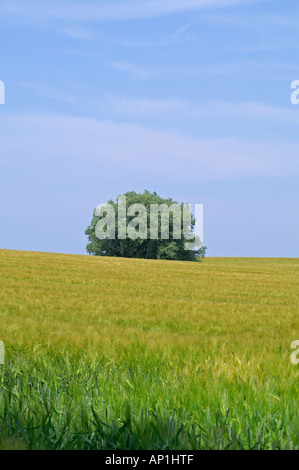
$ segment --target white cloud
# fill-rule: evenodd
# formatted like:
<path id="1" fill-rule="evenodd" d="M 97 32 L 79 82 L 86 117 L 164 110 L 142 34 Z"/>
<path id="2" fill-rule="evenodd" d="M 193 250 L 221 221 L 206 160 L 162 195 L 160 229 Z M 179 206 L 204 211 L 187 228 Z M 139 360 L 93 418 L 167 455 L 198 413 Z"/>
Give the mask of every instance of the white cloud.
<path id="1" fill-rule="evenodd" d="M 191 26 L 191 24 L 187 24 L 187 25 L 180 27 L 177 31 L 172 37 L 173 38 L 177 38 L 179 37 L 187 31 Z"/>
<path id="2" fill-rule="evenodd" d="M 191 23 L 181 27 L 172 33 L 168 32 L 168 35 L 164 30 L 164 34 L 157 37 L 157 31 L 155 31 L 155 40 L 145 40 L 121 39 L 113 39 L 112 42 L 116 45 L 124 47 L 143 47 L 147 48 L 162 47 L 173 45 L 184 42 L 189 41 L 195 39 L 188 31 L 191 27 Z"/>
<path id="3" fill-rule="evenodd" d="M 1 141 L 1 163 L 3 172 L 6 165 L 12 165 L 16 168 L 50 164 L 54 169 L 69 166 L 73 169 L 82 166 L 91 167 L 99 173 L 99 179 L 111 179 L 115 175 L 135 175 L 137 181 L 142 178 L 145 174 L 156 182 L 173 182 L 177 181 L 194 183 L 243 176 L 285 176 L 298 174 L 299 169 L 298 164 L 299 144 L 287 141 L 277 142 L 248 141 L 234 138 L 203 139 L 153 130 L 143 126 L 109 122 L 77 117 L 50 115 L 12 115 L 0 117 Z"/>
<path id="4" fill-rule="evenodd" d="M 115 69 L 128 74 L 133 78 L 134 78 L 138 80 L 144 80 L 152 78 L 154 75 L 151 71 L 141 66 L 127 62 L 123 61 L 112 61 L 108 63 L 108 66 Z"/>
<path id="5" fill-rule="evenodd" d="M 190 111 L 190 103 L 186 101 L 177 98 L 160 100 L 158 99 L 143 99 L 129 98 L 108 94 L 107 94 L 104 99 L 102 106 L 103 110 L 110 115 L 126 117 L 136 117 L 155 114 L 168 114 L 174 112 L 181 112 L 188 107 Z"/>
<path id="6" fill-rule="evenodd" d="M 282 123 L 292 126 L 299 126 L 299 113 L 297 109 L 286 108 L 278 107 L 259 102 L 242 102 L 238 103 L 224 102 L 207 102 L 203 104 L 175 98 L 160 100 L 156 99 L 141 99 L 129 98 L 113 95 L 106 95 L 103 108 L 108 115 L 135 118 L 154 114 L 160 116 L 165 115 L 174 117 L 174 113 L 183 118 L 193 118 L 214 119 L 219 117 L 239 123 L 241 119 L 246 120 L 251 119 L 255 121 L 262 121 Z"/>
<path id="7" fill-rule="evenodd" d="M 92 36 L 90 32 L 88 30 L 76 27 L 68 27 L 61 30 L 60 29 L 61 34 L 62 34 L 69 37 L 77 39 L 90 39 Z"/>
<path id="8" fill-rule="evenodd" d="M 212 13 L 214 14 L 206 13 L 204 16 L 205 21 L 213 23 L 222 24 L 226 24 L 243 28 L 250 29 L 254 29 L 262 27 L 268 30 L 269 29 L 277 28 L 294 29 L 298 30 L 298 12 L 294 11 L 292 17 L 287 14 L 283 15 L 271 14 L 271 10 L 265 16 L 258 15 L 254 15 L 246 12 L 246 14 L 234 13 L 230 12 L 229 14 L 225 13 Z"/>
<path id="9" fill-rule="evenodd" d="M 234 60 L 209 64 L 187 65 L 184 66 L 172 64 L 161 64 L 158 66 L 145 67 L 138 64 L 119 60 L 111 60 L 107 65 L 111 67 L 129 73 L 132 77 L 142 79 L 150 79 L 154 78 L 167 79 L 171 77 L 178 79 L 184 79 L 188 77 L 199 78 L 209 75 L 228 76 L 233 75 L 247 78 L 251 74 L 258 73 L 260 77 L 264 77 L 271 81 L 279 79 L 289 79 L 290 76 L 297 76 L 299 69 L 297 62 L 289 63 L 255 60 L 250 61 Z M 166 43 L 154 43 L 142 44 L 145 46 L 155 46 L 167 44 Z"/>
<path id="10" fill-rule="evenodd" d="M 70 104 L 75 102 L 74 96 L 73 96 L 58 89 L 57 88 L 38 85 L 33 84 L 29 83 L 20 83 L 21 86 L 30 90 L 34 93 L 38 95 L 47 99 L 58 101 L 63 103 L 67 103 Z"/>
<path id="11" fill-rule="evenodd" d="M 201 9 L 218 8 L 245 3 L 249 3 L 249 0 L 148 0 L 144 1 L 138 0 L 132 0 L 94 1 L 90 0 L 86 2 L 70 0 L 59 1 L 55 0 L 41 2 L 38 0 L 24 0 L 20 1 L 2 0 L 0 7 L 0 15 L 3 17 L 10 17 L 22 20 L 28 19 L 33 20 L 44 20 L 49 21 L 53 20 L 82 21 L 87 21 L 91 22 L 100 21 L 114 21 L 136 19 L 149 18 L 168 14 Z"/>

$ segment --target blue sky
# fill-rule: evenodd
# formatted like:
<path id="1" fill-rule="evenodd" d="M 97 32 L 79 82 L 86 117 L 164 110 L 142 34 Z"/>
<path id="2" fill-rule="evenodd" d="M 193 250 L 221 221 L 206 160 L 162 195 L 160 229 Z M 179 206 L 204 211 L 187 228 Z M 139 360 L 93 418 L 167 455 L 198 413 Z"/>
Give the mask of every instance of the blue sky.
<path id="1" fill-rule="evenodd" d="M 236 1 L 232 0 L 90 0 L 14 1 L 2 0 L 0 6 L 0 80 L 5 83 L 5 105 L 0 105 L 0 248 L 85 254 L 86 239 L 84 231 L 91 219 L 93 207 L 129 190 L 156 190 L 160 195 L 184 202 L 204 204 L 204 240 L 210 256 L 262 256 L 297 257 L 299 250 L 298 202 L 299 106 L 291 104 L 291 82 L 299 79 L 299 6 L 297 0 Z"/>

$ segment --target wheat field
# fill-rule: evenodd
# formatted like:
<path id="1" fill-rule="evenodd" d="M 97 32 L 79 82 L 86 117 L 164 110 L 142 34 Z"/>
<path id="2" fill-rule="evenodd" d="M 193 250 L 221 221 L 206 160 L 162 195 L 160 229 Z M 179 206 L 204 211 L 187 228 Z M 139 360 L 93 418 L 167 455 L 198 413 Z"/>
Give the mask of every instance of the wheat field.
<path id="1" fill-rule="evenodd" d="M 97 257 L 0 250 L 0 339 L 5 345 L 5 365 L 0 365 L 0 448 L 45 449 L 299 449 L 298 377 L 299 366 L 291 363 L 291 342 L 299 338 L 298 303 L 299 259 L 209 258 L 200 263 Z"/>

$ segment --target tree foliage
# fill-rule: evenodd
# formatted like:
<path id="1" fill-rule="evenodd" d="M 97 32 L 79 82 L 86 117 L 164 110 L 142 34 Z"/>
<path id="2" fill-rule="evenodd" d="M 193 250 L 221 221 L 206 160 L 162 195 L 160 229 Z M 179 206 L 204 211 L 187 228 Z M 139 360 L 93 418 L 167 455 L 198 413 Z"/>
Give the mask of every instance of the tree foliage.
<path id="1" fill-rule="evenodd" d="M 179 204 L 170 198 L 166 199 L 158 196 L 156 192 L 152 193 L 145 191 L 141 194 L 132 191 L 126 193 L 126 209 L 135 204 L 141 204 L 146 208 L 147 216 L 147 236 L 145 239 L 137 238 L 134 240 L 127 236 L 123 239 L 118 238 L 119 229 L 118 222 L 118 201 L 109 200 L 107 204 L 113 206 L 115 213 L 115 233 L 116 235 L 114 239 L 107 237 L 99 239 L 96 234 L 96 227 L 98 223 L 103 217 L 96 215 L 96 208 L 93 212 L 91 223 L 87 228 L 85 233 L 88 237 L 89 242 L 86 247 L 88 253 L 97 256 L 106 256 L 135 258 L 195 261 L 203 259 L 206 251 L 206 247 L 201 245 L 192 250 L 185 250 L 185 241 L 193 241 L 186 238 L 186 232 L 183 231 L 183 222 L 181 230 L 181 238 L 174 238 L 174 223 L 173 214 L 170 210 L 169 219 L 169 236 L 166 240 L 161 237 L 162 223 L 160 212 L 158 215 L 158 239 L 150 239 L 150 204 L 166 204 L 168 208 L 174 204 Z M 190 214 L 191 225 L 188 227 L 189 235 L 193 237 L 193 231 L 195 223 L 194 217 Z M 135 216 L 126 215 L 126 223 L 129 224 L 133 220 Z M 181 213 L 183 213 L 183 204 L 180 203 Z"/>

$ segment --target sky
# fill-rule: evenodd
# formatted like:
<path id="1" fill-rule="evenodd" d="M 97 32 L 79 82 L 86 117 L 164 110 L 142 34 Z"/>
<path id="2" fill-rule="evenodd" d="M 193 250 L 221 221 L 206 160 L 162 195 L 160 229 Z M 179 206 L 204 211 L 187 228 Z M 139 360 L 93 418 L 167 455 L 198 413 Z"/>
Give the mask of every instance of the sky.
<path id="1" fill-rule="evenodd" d="M 5 103 L 0 106 L 0 248 L 63 253 L 86 254 L 87 237 L 84 233 L 95 207 L 128 191 L 142 192 L 146 189 L 181 202 L 204 205 L 204 244 L 208 247 L 207 256 L 299 257 L 298 186 L 299 163 L 299 105 L 291 103 L 291 83 L 299 78 L 299 0 L 85 0 L 2 0 L 0 4 L 0 80 L 5 84 Z"/>

